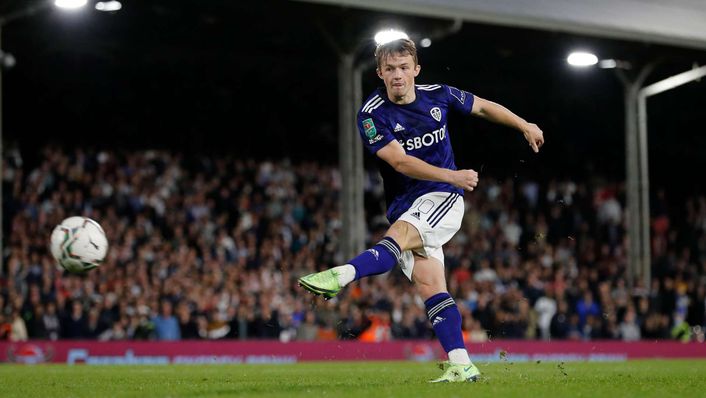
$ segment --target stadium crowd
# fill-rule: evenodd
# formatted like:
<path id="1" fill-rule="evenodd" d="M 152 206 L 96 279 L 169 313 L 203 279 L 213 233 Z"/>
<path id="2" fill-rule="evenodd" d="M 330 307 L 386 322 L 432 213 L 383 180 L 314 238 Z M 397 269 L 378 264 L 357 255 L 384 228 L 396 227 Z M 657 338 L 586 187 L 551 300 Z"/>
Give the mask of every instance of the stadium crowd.
<path id="1" fill-rule="evenodd" d="M 327 302 L 309 295 L 296 286 L 297 277 L 344 262 L 337 252 L 340 223 L 337 201 L 341 181 L 336 169 L 313 162 L 258 161 L 226 157 L 189 157 L 169 151 L 118 152 L 77 150 L 70 152 L 48 146 L 41 150 L 39 165 L 28 168 L 18 150 L 7 151 L 3 163 L 5 222 L 3 266 L 0 270 L 0 339 L 97 339 L 102 341 L 132 339 L 268 339 L 293 340 L 358 339 L 370 341 L 432 337 L 422 300 L 399 270 L 352 284 L 338 297 Z M 478 189 L 465 195 L 466 213 L 460 233 L 444 248 L 450 293 L 455 297 L 463 316 L 465 339 L 478 342 L 493 338 L 532 339 L 662 339 L 703 340 L 706 312 L 706 196 L 690 197 L 676 215 L 660 191 L 653 200 L 652 221 L 653 281 L 649 287 L 626 280 L 625 185 L 603 181 L 537 181 L 514 179 L 500 181 L 482 176 Z M 47 248 L 49 234 L 62 219 L 81 214 L 101 222 L 111 245 L 105 264 L 81 277 L 58 270 Z M 377 242 L 385 230 L 381 180 L 372 170 L 365 177 L 368 242 Z"/>

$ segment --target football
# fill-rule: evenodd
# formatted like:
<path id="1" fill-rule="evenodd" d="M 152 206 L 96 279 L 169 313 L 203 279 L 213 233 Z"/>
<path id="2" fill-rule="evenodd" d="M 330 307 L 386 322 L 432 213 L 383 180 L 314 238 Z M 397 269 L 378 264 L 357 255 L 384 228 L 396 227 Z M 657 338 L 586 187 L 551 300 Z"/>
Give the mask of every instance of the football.
<path id="1" fill-rule="evenodd" d="M 83 273 L 99 266 L 105 258 L 108 248 L 108 242 L 104 231 L 98 222 L 86 217 L 74 216 L 66 219 L 56 226 L 51 234 L 50 245 L 51 253 L 61 268 L 73 273 Z"/>

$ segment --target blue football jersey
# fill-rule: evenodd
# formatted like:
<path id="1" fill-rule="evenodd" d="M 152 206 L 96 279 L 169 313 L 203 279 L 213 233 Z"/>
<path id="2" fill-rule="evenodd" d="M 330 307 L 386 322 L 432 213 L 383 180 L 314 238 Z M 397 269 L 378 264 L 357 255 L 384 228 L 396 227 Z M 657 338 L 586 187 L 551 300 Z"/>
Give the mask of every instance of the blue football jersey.
<path id="1" fill-rule="evenodd" d="M 364 103 L 358 114 L 358 128 L 366 148 L 374 154 L 393 140 L 397 140 L 408 154 L 437 167 L 456 170 L 447 122 L 448 111 L 452 110 L 470 115 L 474 100 L 473 94 L 456 88 L 441 84 L 415 85 L 416 98 L 412 103 L 403 105 L 394 104 L 388 98 L 385 88 L 378 88 Z M 463 195 L 463 190 L 446 183 L 414 179 L 397 172 L 387 163 L 376 157 L 383 180 L 387 205 L 387 217 L 390 222 L 396 221 L 413 203 L 416 198 L 430 192 L 455 192 Z"/>

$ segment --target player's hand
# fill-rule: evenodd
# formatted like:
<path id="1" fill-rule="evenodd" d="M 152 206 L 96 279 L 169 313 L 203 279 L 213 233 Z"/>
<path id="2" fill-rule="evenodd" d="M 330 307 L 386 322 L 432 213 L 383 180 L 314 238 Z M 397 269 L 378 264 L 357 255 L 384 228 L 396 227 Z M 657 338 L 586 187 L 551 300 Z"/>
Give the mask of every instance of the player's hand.
<path id="1" fill-rule="evenodd" d="M 527 123 L 523 131 L 524 136 L 535 153 L 539 153 L 539 149 L 544 143 L 543 132 L 536 124 L 532 123 Z"/>
<path id="2" fill-rule="evenodd" d="M 453 171 L 451 184 L 459 188 L 461 188 L 467 191 L 473 191 L 477 185 L 479 180 L 477 171 L 472 170 L 469 169 L 465 170 L 459 170 Z"/>

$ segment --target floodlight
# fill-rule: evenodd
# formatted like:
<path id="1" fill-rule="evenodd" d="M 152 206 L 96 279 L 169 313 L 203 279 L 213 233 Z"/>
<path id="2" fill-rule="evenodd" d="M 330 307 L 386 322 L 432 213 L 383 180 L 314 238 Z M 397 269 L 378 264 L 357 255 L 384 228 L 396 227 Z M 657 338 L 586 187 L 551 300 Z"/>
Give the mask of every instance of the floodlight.
<path id="1" fill-rule="evenodd" d="M 400 39 L 409 39 L 408 35 L 404 32 L 392 29 L 380 31 L 373 37 L 378 46 L 379 45 L 385 44 L 392 41 Z"/>
<path id="2" fill-rule="evenodd" d="M 121 10 L 122 6 L 121 2 L 116 0 L 111 0 L 113 1 L 101 1 L 96 3 L 95 5 L 95 9 L 99 11 L 110 12 Z"/>
<path id="3" fill-rule="evenodd" d="M 571 66 L 580 67 L 585 67 L 594 65 L 598 63 L 598 59 L 596 55 L 591 53 L 585 52 L 573 52 L 567 57 L 567 61 Z"/>
<path id="4" fill-rule="evenodd" d="M 429 38 L 423 38 L 420 42 L 420 46 L 426 48 L 431 46 L 432 42 L 433 41 Z"/>
<path id="5" fill-rule="evenodd" d="M 54 2 L 55 6 L 64 9 L 78 9 L 85 6 L 87 4 L 87 0 L 55 0 Z"/>

